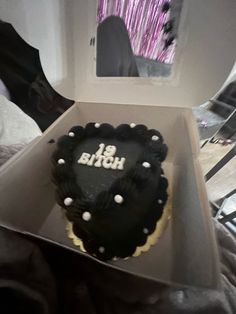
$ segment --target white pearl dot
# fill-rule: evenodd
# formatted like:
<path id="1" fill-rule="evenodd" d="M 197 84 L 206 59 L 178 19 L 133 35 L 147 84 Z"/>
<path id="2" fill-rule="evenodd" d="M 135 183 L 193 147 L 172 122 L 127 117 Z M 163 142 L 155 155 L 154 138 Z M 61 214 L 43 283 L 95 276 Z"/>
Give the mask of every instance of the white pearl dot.
<path id="1" fill-rule="evenodd" d="M 64 159 L 60 159 L 56 162 L 59 164 L 65 164 L 65 160 Z"/>
<path id="2" fill-rule="evenodd" d="M 73 199 L 69 197 L 68 197 L 64 199 L 64 204 L 67 206 L 71 205 L 73 201 Z"/>
<path id="3" fill-rule="evenodd" d="M 137 125 L 135 123 L 131 123 L 130 126 L 132 128 L 133 128 Z"/>
<path id="4" fill-rule="evenodd" d="M 74 137 L 75 135 L 75 133 L 74 132 L 70 132 L 68 133 L 69 137 Z"/>
<path id="5" fill-rule="evenodd" d="M 163 204 L 163 201 L 160 199 L 158 199 L 158 204 Z"/>
<path id="6" fill-rule="evenodd" d="M 105 252 L 105 248 L 102 246 L 101 245 L 98 249 L 98 250 L 100 253 L 104 253 Z"/>
<path id="7" fill-rule="evenodd" d="M 143 161 L 142 166 L 146 168 L 150 168 L 151 166 L 152 165 L 148 162 L 144 162 Z"/>
<path id="8" fill-rule="evenodd" d="M 114 196 L 114 201 L 119 204 L 123 203 L 124 200 L 122 196 L 117 194 L 117 195 Z"/>
<path id="9" fill-rule="evenodd" d="M 160 138 L 156 135 L 153 135 L 152 138 L 153 141 L 158 141 L 159 139 Z"/>
<path id="10" fill-rule="evenodd" d="M 100 126 L 100 124 L 99 123 L 95 123 L 94 127 L 95 125 L 95 128 L 99 128 Z"/>
<path id="11" fill-rule="evenodd" d="M 92 217 L 91 213 L 87 211 L 85 211 L 84 213 L 83 211 L 82 218 L 84 221 L 89 221 Z"/>
<path id="12" fill-rule="evenodd" d="M 144 228 L 143 231 L 144 234 L 148 234 L 149 232 L 150 231 L 146 228 Z"/>

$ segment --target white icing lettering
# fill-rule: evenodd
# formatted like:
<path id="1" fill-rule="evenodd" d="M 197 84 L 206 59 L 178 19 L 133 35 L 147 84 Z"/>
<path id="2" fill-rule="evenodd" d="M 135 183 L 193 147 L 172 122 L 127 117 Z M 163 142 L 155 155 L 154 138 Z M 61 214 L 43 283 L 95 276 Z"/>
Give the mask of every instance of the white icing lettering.
<path id="1" fill-rule="evenodd" d="M 88 166 L 92 166 L 93 165 L 96 158 L 96 155 L 94 154 L 93 153 L 90 159 L 87 164 Z"/>
<path id="2" fill-rule="evenodd" d="M 94 166 L 97 167 L 102 167 L 102 162 L 105 157 L 102 155 L 98 155 L 100 156 L 96 156 L 97 161 L 95 162 Z"/>
<path id="3" fill-rule="evenodd" d="M 112 157 L 116 154 L 117 149 L 115 145 L 109 145 L 105 146 L 104 142 L 99 144 L 99 149 L 97 150 L 95 154 L 91 154 L 83 152 L 81 156 L 77 162 L 84 165 L 97 167 L 98 168 L 102 167 L 106 169 L 110 169 L 117 170 L 115 169 L 122 170 L 124 169 L 125 160 L 127 160 L 123 157 Z"/>
<path id="4" fill-rule="evenodd" d="M 116 170 L 114 169 L 123 170 L 124 168 L 124 164 L 126 159 L 124 157 L 120 158 L 119 157 L 115 157 L 115 159 L 112 165 L 111 164 L 111 169 L 112 169 Z"/>
<path id="5" fill-rule="evenodd" d="M 104 152 L 104 156 L 111 157 L 115 155 L 117 148 L 116 150 L 116 146 L 112 145 L 108 145 L 108 147 L 107 145 Z"/>
<path id="6" fill-rule="evenodd" d="M 90 154 L 86 153 L 82 153 L 82 154 L 79 160 L 78 161 L 79 164 L 84 164 L 85 166 L 88 162 L 90 157 Z"/>
<path id="7" fill-rule="evenodd" d="M 114 160 L 114 157 L 110 156 L 111 157 L 105 157 L 103 161 L 102 166 L 106 169 L 110 169 L 112 164 Z"/>
<path id="8" fill-rule="evenodd" d="M 105 147 L 105 144 L 104 143 L 100 143 L 102 144 L 99 144 L 99 148 L 95 154 L 97 156 L 103 155 L 102 154 Z"/>

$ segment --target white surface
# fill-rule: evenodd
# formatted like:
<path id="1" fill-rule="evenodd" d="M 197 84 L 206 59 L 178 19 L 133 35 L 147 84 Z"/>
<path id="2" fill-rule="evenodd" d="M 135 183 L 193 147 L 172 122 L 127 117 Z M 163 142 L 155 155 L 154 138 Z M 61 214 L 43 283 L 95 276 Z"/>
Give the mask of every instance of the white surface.
<path id="1" fill-rule="evenodd" d="M 28 143 L 38 136 L 40 136 L 42 133 L 35 121 L 27 115 L 18 107 L 14 103 L 10 102 L 7 98 L 0 94 L 0 145 L 24 144 Z"/>

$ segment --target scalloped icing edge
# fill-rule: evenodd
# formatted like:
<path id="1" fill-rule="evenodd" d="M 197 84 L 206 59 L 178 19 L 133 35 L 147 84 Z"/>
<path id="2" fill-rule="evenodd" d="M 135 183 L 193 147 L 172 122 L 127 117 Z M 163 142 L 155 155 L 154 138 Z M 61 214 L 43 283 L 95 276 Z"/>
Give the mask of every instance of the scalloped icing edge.
<path id="1" fill-rule="evenodd" d="M 165 206 L 163 214 L 160 220 L 158 220 L 156 226 L 155 230 L 152 234 L 147 237 L 147 239 L 146 243 L 142 246 L 138 246 L 132 256 L 124 258 L 126 260 L 130 258 L 131 257 L 136 257 L 140 256 L 143 252 L 148 252 L 151 247 L 152 246 L 156 244 L 163 233 L 167 227 L 168 223 L 171 218 L 172 206 L 172 201 L 170 197 L 169 197 Z M 87 252 L 84 247 L 82 240 L 76 236 L 73 232 L 72 225 L 71 221 L 70 223 L 65 217 L 66 223 L 66 229 L 68 237 L 72 240 L 74 245 L 79 247 L 82 252 L 87 253 Z M 116 260 L 121 258 L 115 258 L 111 259 L 115 261 Z"/>

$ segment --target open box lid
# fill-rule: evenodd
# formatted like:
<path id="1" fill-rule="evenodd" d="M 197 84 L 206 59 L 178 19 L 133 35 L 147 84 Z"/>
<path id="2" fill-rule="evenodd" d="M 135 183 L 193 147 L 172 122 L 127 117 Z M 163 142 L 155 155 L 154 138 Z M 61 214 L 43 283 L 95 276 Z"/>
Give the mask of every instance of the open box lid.
<path id="1" fill-rule="evenodd" d="M 236 26 L 235 14 L 236 10 L 236 2 L 232 0 L 223 1 L 219 0 L 183 0 L 183 4 L 179 26 L 178 43 L 174 62 L 173 75 L 169 78 L 96 78 L 96 46 L 90 45 L 90 39 L 96 36 L 96 18 L 97 0 L 91 0 L 60 0 L 46 1 L 16 0 L 18 1 L 4 1 L 0 6 L 0 18 L 12 24 L 26 42 L 39 49 L 42 66 L 46 76 L 53 87 L 64 96 L 74 100 L 85 101 L 117 103 L 154 104 L 169 106 L 185 106 L 190 107 L 201 104 L 213 96 L 220 88 L 229 74 L 234 62 L 236 53 L 236 44 L 233 39 Z"/>

